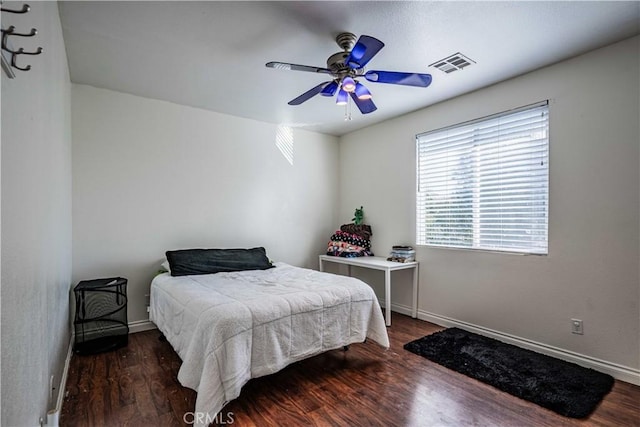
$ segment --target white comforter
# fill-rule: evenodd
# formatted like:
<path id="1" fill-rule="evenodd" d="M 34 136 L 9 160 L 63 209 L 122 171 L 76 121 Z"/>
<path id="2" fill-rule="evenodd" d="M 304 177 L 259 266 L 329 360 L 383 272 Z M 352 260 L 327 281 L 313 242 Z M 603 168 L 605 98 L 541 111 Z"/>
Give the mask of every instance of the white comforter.
<path id="1" fill-rule="evenodd" d="M 181 384 L 197 391 L 195 412 L 207 414 L 210 421 L 231 400 L 239 397 L 242 386 L 250 379 L 274 373 L 292 363 L 329 350 L 370 338 L 386 348 L 389 344 L 386 328 L 376 296 L 370 287 L 358 279 L 294 267 L 283 263 L 276 263 L 275 269 L 177 277 L 172 277 L 167 273 L 156 276 L 151 284 L 151 303 L 150 318 L 166 337 L 183 361 L 178 377 Z"/>

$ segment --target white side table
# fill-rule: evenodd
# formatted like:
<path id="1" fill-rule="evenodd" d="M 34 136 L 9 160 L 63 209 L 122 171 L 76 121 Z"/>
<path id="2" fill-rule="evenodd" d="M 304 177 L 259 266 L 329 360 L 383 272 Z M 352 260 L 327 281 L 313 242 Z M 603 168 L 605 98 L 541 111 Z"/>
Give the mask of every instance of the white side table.
<path id="1" fill-rule="evenodd" d="M 413 287 L 412 310 L 412 317 L 416 319 L 417 315 L 418 283 L 419 262 L 411 262 L 403 263 L 388 261 L 383 257 L 360 257 L 348 258 L 324 255 L 319 255 L 319 268 L 321 272 L 324 271 L 324 262 L 331 262 L 339 264 L 344 264 L 348 266 L 348 275 L 351 276 L 351 266 L 384 271 L 385 275 L 385 319 L 387 327 L 391 325 L 391 294 L 390 290 L 391 286 L 391 272 L 399 270 L 413 269 Z"/>

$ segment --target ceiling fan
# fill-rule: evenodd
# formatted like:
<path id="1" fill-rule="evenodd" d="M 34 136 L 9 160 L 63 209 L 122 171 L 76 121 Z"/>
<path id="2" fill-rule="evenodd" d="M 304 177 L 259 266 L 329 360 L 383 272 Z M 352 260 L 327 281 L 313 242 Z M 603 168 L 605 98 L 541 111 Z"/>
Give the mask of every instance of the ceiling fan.
<path id="1" fill-rule="evenodd" d="M 288 102 L 289 105 L 299 105 L 318 94 L 323 96 L 332 97 L 337 91 L 336 104 L 341 105 L 346 105 L 350 96 L 362 114 L 368 114 L 378 109 L 373 102 L 371 93 L 358 79 L 363 78 L 370 82 L 402 85 L 420 87 L 426 87 L 431 84 L 432 76 L 428 74 L 371 70 L 365 72 L 364 67 L 384 46 L 383 42 L 373 37 L 366 35 L 361 35 L 357 40 L 354 34 L 346 32 L 339 34 L 336 38 L 336 43 L 344 50 L 330 56 L 327 60 L 327 68 L 279 62 L 267 62 L 266 67 L 278 69 L 321 73 L 330 75 L 333 79 L 319 84 L 301 95 Z"/>

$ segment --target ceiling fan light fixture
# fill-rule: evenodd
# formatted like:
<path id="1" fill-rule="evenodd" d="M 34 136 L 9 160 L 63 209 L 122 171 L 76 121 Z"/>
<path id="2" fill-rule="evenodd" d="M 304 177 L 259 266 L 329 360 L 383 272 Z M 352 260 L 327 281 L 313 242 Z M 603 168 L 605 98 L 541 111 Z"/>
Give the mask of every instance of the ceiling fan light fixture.
<path id="1" fill-rule="evenodd" d="M 379 79 L 379 74 L 375 72 L 371 71 L 369 71 L 365 73 L 365 78 L 370 81 L 373 82 L 377 82 Z"/>
<path id="2" fill-rule="evenodd" d="M 353 78 L 352 78 L 348 76 L 343 78 L 342 83 L 342 89 L 347 92 L 354 92 L 356 88 L 356 83 Z"/>
<path id="3" fill-rule="evenodd" d="M 348 94 L 345 90 L 341 89 L 340 89 L 337 96 L 336 101 L 336 105 L 346 105 L 348 101 Z"/>
<path id="4" fill-rule="evenodd" d="M 325 86 L 320 93 L 320 95 L 329 97 L 334 95 L 338 87 L 338 84 L 334 81 L 332 81 Z"/>
<path id="5" fill-rule="evenodd" d="M 362 84 L 358 82 L 356 82 L 355 91 L 355 95 L 356 95 L 358 99 L 365 100 L 373 98 L 369 90 Z"/>

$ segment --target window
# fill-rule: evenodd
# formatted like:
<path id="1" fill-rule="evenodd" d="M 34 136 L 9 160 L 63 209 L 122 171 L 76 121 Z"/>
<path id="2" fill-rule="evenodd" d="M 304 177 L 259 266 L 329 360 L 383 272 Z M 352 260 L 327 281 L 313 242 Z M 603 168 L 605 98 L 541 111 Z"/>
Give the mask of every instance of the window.
<path id="1" fill-rule="evenodd" d="M 540 254 L 546 254 L 548 249 L 548 162 L 549 150 L 548 127 L 548 102 L 538 104 L 422 134 L 417 136 L 417 244 L 421 245 Z"/>

